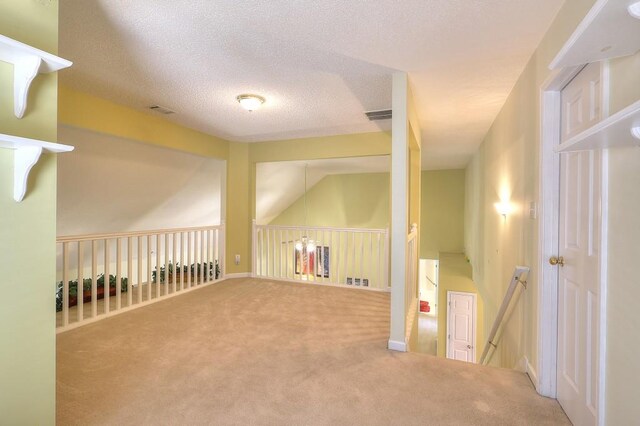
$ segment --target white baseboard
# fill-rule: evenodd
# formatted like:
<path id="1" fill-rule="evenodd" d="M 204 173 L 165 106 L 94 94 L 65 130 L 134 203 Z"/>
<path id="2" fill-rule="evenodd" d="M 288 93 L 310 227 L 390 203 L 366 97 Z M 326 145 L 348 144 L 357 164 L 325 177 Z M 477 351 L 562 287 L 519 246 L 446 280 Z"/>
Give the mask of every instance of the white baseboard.
<path id="1" fill-rule="evenodd" d="M 392 340 L 388 340 L 388 349 L 396 351 L 405 352 L 407 352 L 407 343 L 405 342 L 396 341 Z"/>
<path id="2" fill-rule="evenodd" d="M 224 279 L 246 278 L 251 277 L 251 272 L 246 272 L 244 273 L 235 273 L 225 274 Z"/>
<path id="3" fill-rule="evenodd" d="M 539 386 L 537 374 L 534 368 L 531 364 L 526 356 L 524 358 L 526 370 L 525 371 L 526 373 L 529 377 L 533 384 L 537 391 Z"/>

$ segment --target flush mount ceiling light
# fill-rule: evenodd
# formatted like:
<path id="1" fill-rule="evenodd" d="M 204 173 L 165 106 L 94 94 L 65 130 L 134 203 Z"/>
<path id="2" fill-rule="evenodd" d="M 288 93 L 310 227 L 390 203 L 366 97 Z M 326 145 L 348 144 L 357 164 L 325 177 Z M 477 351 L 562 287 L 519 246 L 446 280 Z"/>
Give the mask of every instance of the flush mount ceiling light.
<path id="1" fill-rule="evenodd" d="M 640 19 L 640 2 L 636 2 L 628 6 L 628 10 L 629 14 L 635 18 Z"/>
<path id="2" fill-rule="evenodd" d="M 257 95 L 251 94 L 242 94 L 237 96 L 237 100 L 243 108 L 249 111 L 253 111 L 259 108 L 265 102 L 265 98 Z"/>

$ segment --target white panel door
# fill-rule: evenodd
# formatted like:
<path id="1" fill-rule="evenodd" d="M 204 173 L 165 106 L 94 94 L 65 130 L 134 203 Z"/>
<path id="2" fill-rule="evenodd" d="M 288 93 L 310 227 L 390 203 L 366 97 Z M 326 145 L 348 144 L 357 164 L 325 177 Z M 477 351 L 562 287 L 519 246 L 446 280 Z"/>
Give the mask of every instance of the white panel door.
<path id="1" fill-rule="evenodd" d="M 596 150 L 561 154 L 560 218 L 559 223 L 559 255 L 563 257 L 558 265 L 559 279 L 557 388 L 558 400 L 574 425 L 596 425 L 598 406 L 598 360 L 600 289 L 601 173 L 601 152 Z M 597 63 L 588 66 L 562 90 L 562 142 L 600 120 L 600 68 Z"/>
<path id="2" fill-rule="evenodd" d="M 447 358 L 453 359 L 461 361 L 475 363 L 476 303 L 476 295 L 472 293 L 454 292 L 447 292 L 448 305 L 447 326 Z"/>

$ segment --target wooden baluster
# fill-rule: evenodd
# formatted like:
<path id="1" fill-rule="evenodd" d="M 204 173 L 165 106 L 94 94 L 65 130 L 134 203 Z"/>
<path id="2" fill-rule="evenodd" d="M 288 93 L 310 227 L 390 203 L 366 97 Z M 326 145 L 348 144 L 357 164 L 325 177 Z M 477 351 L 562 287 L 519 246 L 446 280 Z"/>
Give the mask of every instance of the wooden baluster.
<path id="1" fill-rule="evenodd" d="M 84 263 L 84 257 L 82 249 L 82 242 L 78 240 L 78 273 L 77 296 L 77 321 L 79 322 L 83 321 L 84 317 L 84 269 L 83 271 Z"/>
<path id="2" fill-rule="evenodd" d="M 176 242 L 177 238 L 176 237 L 177 233 L 173 233 L 172 236 L 172 249 L 173 271 L 172 275 L 173 281 L 173 293 L 177 292 L 177 274 L 178 266 L 177 257 Z"/>
<path id="3" fill-rule="evenodd" d="M 63 326 L 67 326 L 69 323 L 69 273 L 68 269 L 69 257 L 69 253 L 68 242 L 62 242 L 63 253 L 63 257 L 62 261 L 63 265 L 63 272 L 62 277 L 63 287 L 62 291 L 63 311 Z"/>
<path id="4" fill-rule="evenodd" d="M 213 243 L 214 251 L 214 256 L 213 254 L 214 260 L 214 280 L 218 281 L 219 277 L 217 275 L 217 269 L 216 265 L 219 265 L 219 252 L 218 248 L 219 242 L 219 230 L 215 229 L 213 232 L 214 239 Z"/>
<path id="5" fill-rule="evenodd" d="M 193 263 L 193 257 L 192 232 L 188 230 L 187 235 L 187 254 L 188 258 L 187 275 L 187 288 L 191 288 L 191 282 L 192 278 L 191 267 Z"/>
<path id="6" fill-rule="evenodd" d="M 138 263 L 138 271 L 137 289 L 138 293 L 137 296 L 138 304 L 142 303 L 142 289 L 143 291 L 142 282 L 142 268 L 142 245 L 143 237 L 139 236 L 137 241 Z"/>
<path id="7" fill-rule="evenodd" d="M 156 298 L 159 298 L 161 295 L 161 285 L 162 279 L 161 275 L 162 263 L 162 258 L 161 251 L 162 253 L 161 235 L 157 233 L 156 238 L 156 272 L 157 270 L 156 279 Z M 166 265 L 165 266 L 165 275 L 164 279 L 166 280 L 166 276 L 167 272 Z"/>
<path id="8" fill-rule="evenodd" d="M 116 306 L 116 310 L 121 310 L 121 276 L 122 271 L 121 265 L 122 261 L 121 256 L 121 239 L 116 237 L 116 275 L 115 288 Z"/>
<path id="9" fill-rule="evenodd" d="M 381 235 L 379 232 L 377 235 L 378 264 L 377 273 L 376 288 L 384 289 L 382 288 L 384 288 L 382 280 L 382 271 L 383 259 L 382 252 L 383 254 L 381 243 Z"/>
<path id="10" fill-rule="evenodd" d="M 170 241 L 169 234 L 165 232 L 164 236 L 165 250 L 164 257 L 165 261 L 164 263 L 165 267 L 164 286 L 164 295 L 168 295 L 170 293 L 171 283 L 171 277 L 172 273 L 170 270 L 170 263 L 172 263 L 170 256 L 171 250 L 170 252 L 170 247 L 169 243 Z"/>
<path id="11" fill-rule="evenodd" d="M 105 238 L 104 243 L 104 249 L 105 253 L 104 258 L 104 276 L 103 274 L 104 282 L 103 292 L 104 312 L 106 314 L 108 314 L 110 310 L 110 281 L 109 277 L 110 273 L 110 247 L 109 240 Z"/>
<path id="12" fill-rule="evenodd" d="M 147 235 L 147 301 L 151 301 L 152 291 L 152 242 L 151 235 Z"/>
<path id="13" fill-rule="evenodd" d="M 337 231 L 337 235 L 336 236 L 337 240 L 337 244 L 336 246 L 337 250 L 336 255 L 336 268 L 337 278 L 336 283 L 341 284 L 342 284 L 340 270 L 342 246 L 341 245 L 341 231 Z"/>
<path id="14" fill-rule="evenodd" d="M 181 232 L 180 235 L 180 290 L 183 291 L 184 289 L 184 262 L 185 256 L 184 249 L 185 251 L 184 242 L 184 232 Z"/>
<path id="15" fill-rule="evenodd" d="M 202 230 L 200 230 L 200 261 L 201 265 L 200 272 L 200 284 L 202 284 L 205 282 L 204 269 L 204 235 Z"/>
<path id="16" fill-rule="evenodd" d="M 270 256 L 270 231 L 268 227 L 265 228 L 266 234 L 266 245 L 265 249 L 266 255 L 266 261 L 265 276 L 270 276 L 270 265 L 271 261 Z"/>
<path id="17" fill-rule="evenodd" d="M 97 240 L 92 240 L 92 276 L 91 280 L 92 286 L 92 318 L 97 317 Z"/>
<path id="18" fill-rule="evenodd" d="M 128 307 L 132 306 L 133 278 L 133 236 L 129 236 L 127 239 L 127 305 Z"/>

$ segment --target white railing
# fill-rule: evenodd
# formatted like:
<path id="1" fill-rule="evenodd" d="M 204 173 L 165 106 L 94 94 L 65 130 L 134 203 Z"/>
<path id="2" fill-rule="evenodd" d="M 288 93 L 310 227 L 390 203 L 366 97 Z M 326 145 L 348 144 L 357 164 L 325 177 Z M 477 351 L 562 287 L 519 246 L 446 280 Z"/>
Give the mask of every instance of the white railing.
<path id="1" fill-rule="evenodd" d="M 253 276 L 281 280 L 313 283 L 374 290 L 389 291 L 388 269 L 389 249 L 388 229 L 313 227 L 258 225 L 253 221 Z"/>
<path id="2" fill-rule="evenodd" d="M 410 232 L 407 237 L 406 277 L 405 290 L 405 312 L 407 323 L 407 330 L 411 329 L 410 325 L 413 321 L 413 313 L 417 310 L 418 290 L 417 282 L 418 280 L 418 262 L 417 243 L 418 237 L 417 225 L 413 224 Z"/>
<path id="3" fill-rule="evenodd" d="M 225 233 L 223 225 L 214 226 L 117 233 L 57 237 L 58 264 L 57 269 L 56 292 L 57 330 L 61 331 L 144 305 L 224 279 L 224 249 Z"/>

